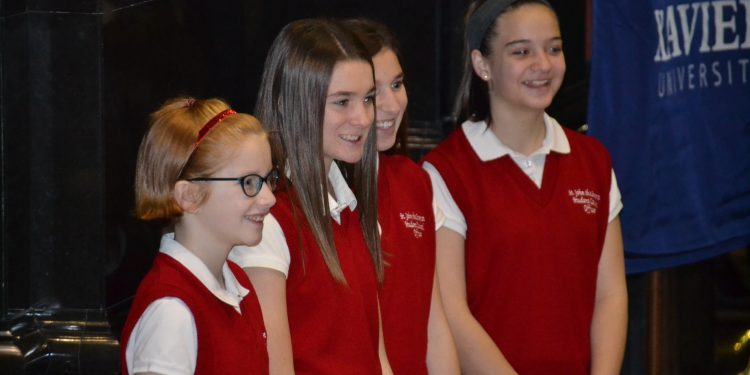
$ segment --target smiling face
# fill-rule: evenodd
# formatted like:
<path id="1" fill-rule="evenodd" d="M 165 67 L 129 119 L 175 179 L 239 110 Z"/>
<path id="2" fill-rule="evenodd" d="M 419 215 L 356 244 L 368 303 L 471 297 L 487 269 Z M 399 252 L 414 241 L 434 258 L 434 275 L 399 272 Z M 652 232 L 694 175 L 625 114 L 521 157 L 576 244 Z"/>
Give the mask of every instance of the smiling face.
<path id="1" fill-rule="evenodd" d="M 327 172 L 333 160 L 337 160 L 349 163 L 356 163 L 362 158 L 364 146 L 368 132 L 373 123 L 375 113 L 373 101 L 375 92 L 372 67 L 368 62 L 357 60 L 349 60 L 336 63 L 333 69 L 326 97 L 323 126 L 323 148 L 324 160 Z"/>
<path id="2" fill-rule="evenodd" d="M 391 49 L 385 48 L 372 57 L 374 67 L 376 92 L 376 111 L 377 143 L 378 151 L 385 151 L 391 148 L 395 143 L 398 130 L 407 106 L 408 100 L 403 81 L 404 76 L 402 68 L 396 55 Z"/>
<path id="3" fill-rule="evenodd" d="M 197 211 L 196 216 L 205 230 L 204 235 L 216 243 L 230 246 L 241 245 L 254 246 L 260 242 L 263 225 L 263 220 L 275 202 L 275 198 L 269 187 L 265 183 L 258 195 L 251 197 L 245 195 L 239 182 L 231 181 L 215 181 L 206 185 L 208 195 Z M 235 148 L 226 164 L 209 177 L 238 177 L 253 173 L 265 177 L 272 169 L 270 147 L 265 137 L 258 135 L 250 135 Z"/>
<path id="4" fill-rule="evenodd" d="M 541 4 L 526 4 L 510 10 L 501 15 L 495 24 L 495 35 L 490 46 L 491 52 L 489 56 L 483 56 L 476 50 L 471 53 L 476 73 L 488 82 L 491 103 L 500 105 L 508 109 L 542 111 L 548 107 L 562 83 L 566 68 L 557 18 L 551 9 Z"/>

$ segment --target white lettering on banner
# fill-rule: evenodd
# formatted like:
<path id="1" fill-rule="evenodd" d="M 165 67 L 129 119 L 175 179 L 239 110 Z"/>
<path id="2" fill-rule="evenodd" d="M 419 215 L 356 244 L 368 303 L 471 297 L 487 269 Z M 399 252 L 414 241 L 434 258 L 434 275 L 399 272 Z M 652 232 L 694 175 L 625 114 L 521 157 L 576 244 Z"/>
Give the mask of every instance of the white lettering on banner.
<path id="1" fill-rule="evenodd" d="M 681 93 L 699 89 L 718 88 L 723 86 L 748 85 L 748 58 L 737 58 L 721 57 L 721 52 L 743 50 L 750 50 L 750 0 L 714 0 L 671 5 L 653 11 L 658 35 L 658 42 L 654 62 L 658 63 L 675 62 L 677 58 L 689 56 L 693 53 L 716 55 L 708 58 L 706 62 L 697 62 L 675 66 L 665 65 L 658 74 L 657 83 L 657 94 L 660 99 Z"/>
<path id="2" fill-rule="evenodd" d="M 656 53 L 654 57 L 654 62 L 665 62 L 681 56 L 689 56 L 693 50 L 694 40 L 697 31 L 701 33 L 701 38 L 698 53 L 729 51 L 744 49 L 750 49 L 750 0 L 718 0 L 714 1 L 693 2 L 688 4 L 670 5 L 663 9 L 655 9 L 654 14 L 658 36 L 658 43 Z M 742 37 L 737 26 L 738 19 L 743 13 L 745 17 L 745 33 Z"/>
<path id="3" fill-rule="evenodd" d="M 671 68 L 658 74 L 658 97 L 661 98 L 671 96 L 682 92 L 705 88 L 748 84 L 748 63 L 750 63 L 750 59 L 745 58 L 736 60 L 714 61 L 709 64 L 703 63 L 683 65 Z"/>

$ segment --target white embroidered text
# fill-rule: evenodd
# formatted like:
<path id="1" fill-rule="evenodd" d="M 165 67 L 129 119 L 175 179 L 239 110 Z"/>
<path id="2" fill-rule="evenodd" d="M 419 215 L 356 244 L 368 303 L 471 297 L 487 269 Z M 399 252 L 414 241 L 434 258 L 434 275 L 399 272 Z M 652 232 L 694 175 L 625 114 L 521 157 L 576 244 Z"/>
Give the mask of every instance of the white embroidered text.
<path id="1" fill-rule="evenodd" d="M 573 203 L 581 206 L 586 214 L 596 214 L 600 200 L 600 195 L 588 189 L 569 189 L 568 194 L 571 198 Z"/>
<path id="2" fill-rule="evenodd" d="M 415 238 L 420 238 L 423 236 L 425 220 L 425 217 L 416 213 L 410 212 L 404 213 L 399 213 L 399 218 L 403 221 L 406 228 L 411 229 Z"/>

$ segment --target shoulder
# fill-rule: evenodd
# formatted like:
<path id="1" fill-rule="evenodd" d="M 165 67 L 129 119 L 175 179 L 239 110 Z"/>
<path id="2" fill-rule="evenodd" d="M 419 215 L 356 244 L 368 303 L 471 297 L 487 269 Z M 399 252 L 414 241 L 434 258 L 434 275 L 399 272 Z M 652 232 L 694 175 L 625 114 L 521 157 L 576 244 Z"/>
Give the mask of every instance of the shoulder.
<path id="1" fill-rule="evenodd" d="M 401 155 L 382 155 L 380 160 L 381 164 L 381 167 L 383 167 L 387 170 L 391 170 L 404 173 L 406 172 L 413 173 L 424 173 L 421 167 L 408 157 Z"/>
<path id="2" fill-rule="evenodd" d="M 186 329 L 191 329 L 194 331 L 196 326 L 193 312 L 186 302 L 180 298 L 167 296 L 156 299 L 150 302 L 139 315 L 130 337 L 129 341 L 139 337 L 142 340 L 147 337 L 168 337 L 180 334 Z"/>
<path id="3" fill-rule="evenodd" d="M 605 147 L 599 140 L 588 135 L 582 134 L 569 129 L 564 129 L 570 146 L 570 160 L 577 169 L 583 169 L 591 171 L 597 175 L 600 181 L 604 181 L 608 184 L 610 183 L 612 174 L 612 161 L 608 151 Z"/>
<path id="4" fill-rule="evenodd" d="M 425 199 L 431 199 L 432 195 L 432 186 L 428 172 L 409 158 L 404 156 L 385 156 L 381 158 L 380 169 L 378 173 L 379 187 L 378 195 L 388 195 L 388 192 L 398 195 L 411 195 L 413 200 L 417 196 L 421 196 Z"/>
<path id="5" fill-rule="evenodd" d="M 153 301 L 144 311 L 140 320 L 145 323 L 150 322 L 151 324 L 169 327 L 171 326 L 176 330 L 185 323 L 194 324 L 194 318 L 190 308 L 181 298 L 175 297 L 163 297 Z"/>
<path id="6" fill-rule="evenodd" d="M 157 371 L 161 373 L 193 373 L 195 369 L 195 363 L 197 355 L 197 330 L 194 317 L 190 310 L 181 300 L 174 298 L 162 298 L 151 303 L 139 318 L 131 334 L 127 337 L 125 355 L 128 371 L 132 373 L 151 371 Z"/>
<path id="7" fill-rule="evenodd" d="M 458 127 L 449 133 L 447 137 L 434 148 L 428 155 L 432 153 L 442 153 L 449 152 L 457 148 L 468 146 L 468 142 L 465 131 L 463 127 Z"/>
<path id="8" fill-rule="evenodd" d="M 584 148 L 591 151 L 603 153 L 608 153 L 604 145 L 597 139 L 591 136 L 577 132 L 571 129 L 565 128 L 563 126 L 563 130 L 572 148 L 576 147 L 580 148 Z"/>
<path id="9" fill-rule="evenodd" d="M 422 158 L 421 163 L 428 162 L 434 166 L 438 170 L 449 168 L 455 163 L 458 162 L 457 158 L 462 158 L 472 154 L 471 147 L 465 134 L 463 128 L 458 128 L 453 131 L 439 144 Z"/>
<path id="10" fill-rule="evenodd" d="M 157 295 L 173 295 L 184 292 L 190 289 L 189 285 L 193 279 L 197 281 L 194 275 L 184 266 L 180 262 L 168 255 L 160 252 L 155 259 L 152 267 L 142 282 L 139 289 L 139 294 Z"/>

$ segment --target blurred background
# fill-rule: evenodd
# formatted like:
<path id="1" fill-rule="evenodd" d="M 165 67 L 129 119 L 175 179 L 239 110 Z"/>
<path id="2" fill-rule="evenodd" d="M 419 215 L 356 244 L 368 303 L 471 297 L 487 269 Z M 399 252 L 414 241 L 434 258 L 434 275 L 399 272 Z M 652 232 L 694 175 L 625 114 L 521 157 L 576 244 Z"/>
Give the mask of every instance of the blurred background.
<path id="1" fill-rule="evenodd" d="M 0 0 L 0 243 L 0 374 L 119 374 L 119 334 L 136 288 L 157 252 L 161 223 L 144 223 L 132 218 L 135 156 L 150 113 L 171 96 L 222 97 L 240 112 L 252 112 L 267 49 L 280 28 L 291 20 L 312 17 L 372 17 L 390 26 L 401 40 L 409 102 L 409 141 L 415 161 L 453 129 L 452 104 L 462 66 L 462 19 L 467 3 L 463 0 L 362 1 L 122 0 Z M 750 355 L 750 262 L 745 245 L 725 248 L 709 259 L 629 274 L 630 324 L 624 374 L 736 374 L 746 369 Z M 586 132 L 590 74 L 593 5 L 590 0 L 550 1 L 559 13 L 568 68 L 565 83 L 549 111 L 563 125 Z"/>

